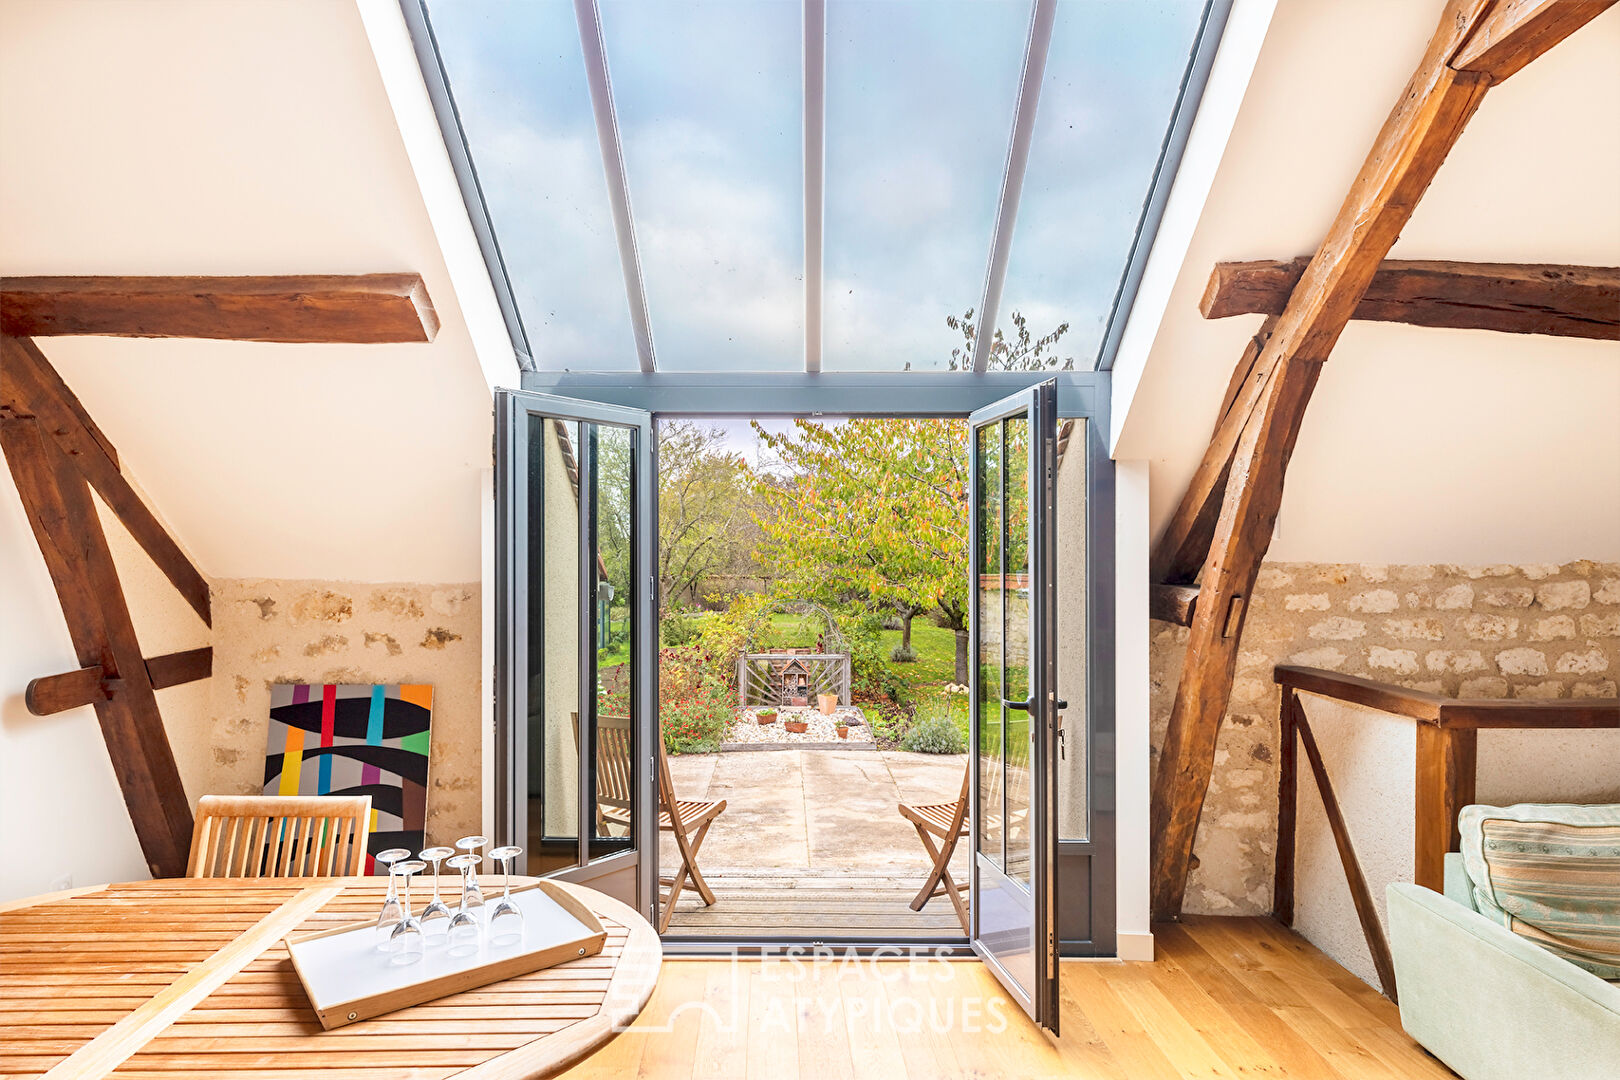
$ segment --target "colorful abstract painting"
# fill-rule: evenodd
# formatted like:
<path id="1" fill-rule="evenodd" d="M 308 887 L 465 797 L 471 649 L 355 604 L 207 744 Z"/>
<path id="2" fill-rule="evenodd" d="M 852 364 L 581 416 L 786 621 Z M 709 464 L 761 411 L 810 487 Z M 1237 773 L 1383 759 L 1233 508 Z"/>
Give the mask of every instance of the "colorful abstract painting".
<path id="1" fill-rule="evenodd" d="M 365 873 L 375 873 L 374 854 L 389 848 L 404 847 L 414 852 L 424 847 L 424 835 L 433 689 L 431 685 L 277 684 L 272 687 L 264 791 L 268 795 L 371 795 L 372 809 Z"/>

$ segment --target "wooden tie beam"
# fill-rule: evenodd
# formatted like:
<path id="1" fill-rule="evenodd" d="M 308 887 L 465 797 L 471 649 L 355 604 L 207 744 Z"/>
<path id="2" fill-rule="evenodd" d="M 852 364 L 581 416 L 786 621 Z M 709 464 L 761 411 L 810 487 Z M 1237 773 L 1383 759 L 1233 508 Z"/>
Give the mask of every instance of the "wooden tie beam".
<path id="1" fill-rule="evenodd" d="M 1435 327 L 1612 340 L 1620 340 L 1620 267 L 1385 260 L 1354 311 L 1353 319 Z M 1303 258 L 1290 261 L 1225 262 L 1215 266 L 1199 308 L 1205 318 L 1216 319 L 1242 314 L 1281 315 L 1309 260 Z"/>
<path id="2" fill-rule="evenodd" d="M 431 342 L 439 322 L 419 274 L 203 278 L 50 277 L 6 278 L 0 287 L 0 444 L 57 593 L 80 668 L 31 680 L 24 697 L 30 711 L 43 715 L 93 705 L 144 856 L 154 877 L 184 876 L 194 822 L 157 705 L 155 691 L 210 676 L 213 649 L 206 647 L 149 658 L 143 656 L 94 498 L 92 489 L 207 625 L 212 625 L 209 584 L 122 473 L 116 450 L 30 336 L 71 334 L 338 343 Z"/>
<path id="3" fill-rule="evenodd" d="M 1389 115 L 1323 242 L 1303 270 L 1281 314 L 1270 318 L 1237 367 L 1208 450 L 1151 561 L 1155 582 L 1189 585 L 1189 570 L 1199 567 L 1187 656 L 1154 780 L 1152 803 L 1152 909 L 1156 918 L 1175 918 L 1181 910 L 1198 822 L 1211 776 L 1216 742 L 1229 698 L 1246 607 L 1272 534 L 1288 462 L 1323 362 L 1359 306 L 1403 227 L 1490 86 L 1508 77 L 1609 7 L 1615 0 L 1450 0 L 1416 70 Z"/>

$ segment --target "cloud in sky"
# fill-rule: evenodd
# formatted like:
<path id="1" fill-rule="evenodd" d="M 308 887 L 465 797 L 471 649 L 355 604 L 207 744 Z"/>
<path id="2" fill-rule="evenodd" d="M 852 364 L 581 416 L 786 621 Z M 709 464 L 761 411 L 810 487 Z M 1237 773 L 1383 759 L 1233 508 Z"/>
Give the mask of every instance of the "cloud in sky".
<path id="1" fill-rule="evenodd" d="M 800 370 L 803 360 L 803 199 L 799 3 L 788 0 L 603 0 L 602 17 L 654 340 L 661 370 Z M 979 303 L 1031 7 L 1015 0 L 830 0 L 828 7 L 825 359 L 827 369 L 942 368 L 960 337 L 943 320 Z M 572 5 L 568 0 L 429 0 L 434 28 L 537 362 L 546 368 L 633 370 L 636 357 Z M 1062 350 L 1084 366 L 1094 352 L 1124 264 L 1202 7 L 1200 0 L 1060 0 L 1000 321 L 1019 308 L 1039 335 L 1064 320 L 1074 326 Z"/>

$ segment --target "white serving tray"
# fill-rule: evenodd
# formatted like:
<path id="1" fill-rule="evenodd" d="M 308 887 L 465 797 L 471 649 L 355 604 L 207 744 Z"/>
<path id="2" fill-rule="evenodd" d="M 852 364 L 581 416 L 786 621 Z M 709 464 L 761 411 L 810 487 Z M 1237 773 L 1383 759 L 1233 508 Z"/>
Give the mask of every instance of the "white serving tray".
<path id="1" fill-rule="evenodd" d="M 523 939 L 508 945 L 493 945 L 485 937 L 476 953 L 453 957 L 441 938 L 428 940 L 422 959 L 412 964 L 394 965 L 388 954 L 377 949 L 375 922 L 351 924 L 328 930 L 288 936 L 285 940 L 294 966 L 323 1028 L 330 1029 L 600 952 L 607 934 L 594 913 L 555 882 L 542 881 L 514 889 L 511 895 L 524 914 Z M 486 896 L 485 914 L 492 912 L 499 895 Z"/>

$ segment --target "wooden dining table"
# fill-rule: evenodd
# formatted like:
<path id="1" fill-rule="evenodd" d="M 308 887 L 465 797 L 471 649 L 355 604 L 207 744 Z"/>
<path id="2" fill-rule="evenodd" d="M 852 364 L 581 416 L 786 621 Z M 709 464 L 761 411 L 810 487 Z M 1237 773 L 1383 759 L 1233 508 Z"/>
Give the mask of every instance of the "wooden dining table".
<path id="1" fill-rule="evenodd" d="M 0 904 L 0 1075 L 175 1080 L 177 1075 L 336 1080 L 431 1080 L 451 1076 L 495 1080 L 552 1076 L 590 1055 L 630 1024 L 650 998 L 661 964 L 660 940 L 649 923 L 620 901 L 580 885 L 564 886 L 599 916 L 608 934 L 603 950 L 594 955 L 327 1031 L 316 1018 L 283 943 L 287 935 L 371 920 L 379 909 L 387 881 L 375 878 L 307 878 L 303 879 L 165 879 L 85 888 Z M 535 879 L 513 877 L 513 887 Z"/>

